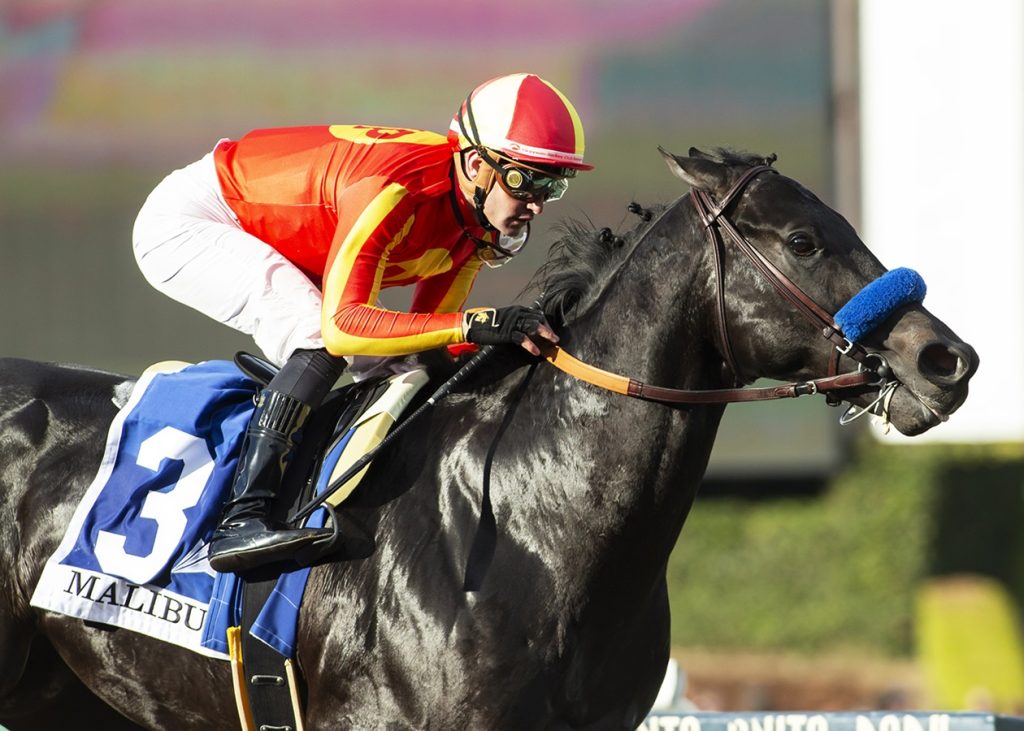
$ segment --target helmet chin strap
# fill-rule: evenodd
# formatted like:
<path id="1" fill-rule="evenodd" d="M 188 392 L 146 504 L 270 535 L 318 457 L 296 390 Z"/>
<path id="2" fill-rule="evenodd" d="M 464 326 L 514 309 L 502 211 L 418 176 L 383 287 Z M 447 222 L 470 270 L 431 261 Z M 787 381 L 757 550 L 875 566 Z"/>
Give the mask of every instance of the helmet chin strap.
<path id="1" fill-rule="evenodd" d="M 466 169 L 465 150 L 460 151 L 460 162 L 459 177 L 460 185 L 465 179 L 466 187 L 473 187 L 471 194 L 474 205 L 474 210 L 479 223 L 488 231 L 498 231 L 487 218 L 484 212 L 484 206 L 486 198 L 496 181 L 494 167 L 484 162 L 487 152 L 480 143 L 480 139 L 472 109 L 472 92 L 467 98 L 464 104 L 465 116 L 468 120 L 472 134 L 467 128 L 462 114 L 457 115 L 461 133 L 472 145 L 477 154 L 481 159 L 474 179 L 470 180 Z"/>
<path id="2" fill-rule="evenodd" d="M 486 230 L 492 232 L 498 231 L 487 218 L 484 212 L 484 205 L 487 197 L 496 182 L 495 171 L 489 166 L 485 164 L 481 165 L 474 179 L 470 179 L 465 166 L 465 150 L 459 152 L 458 162 L 455 166 L 458 186 L 465 195 L 473 204 L 473 210 L 478 223 Z"/>
<path id="3" fill-rule="evenodd" d="M 489 222 L 484 211 L 484 207 L 486 199 L 496 182 L 496 177 L 495 172 L 489 165 L 481 164 L 476 176 L 472 183 L 474 187 L 473 194 L 474 210 L 479 223 L 486 229 L 490 231 L 496 231 L 496 228 Z"/>

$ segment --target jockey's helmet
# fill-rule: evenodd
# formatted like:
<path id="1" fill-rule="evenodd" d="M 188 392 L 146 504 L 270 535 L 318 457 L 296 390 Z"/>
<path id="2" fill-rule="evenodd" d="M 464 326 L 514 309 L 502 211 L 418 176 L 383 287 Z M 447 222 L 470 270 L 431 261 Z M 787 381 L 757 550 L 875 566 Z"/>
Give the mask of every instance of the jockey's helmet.
<path id="1" fill-rule="evenodd" d="M 517 73 L 491 79 L 474 89 L 455 114 L 447 136 L 454 151 L 476 150 L 486 164 L 472 185 L 473 190 L 467 190 L 480 211 L 484 199 L 496 181 L 512 196 L 523 200 L 552 201 L 561 197 L 577 171 L 593 169 L 592 165 L 583 162 L 584 132 L 579 116 L 571 102 L 550 83 L 533 74 Z"/>

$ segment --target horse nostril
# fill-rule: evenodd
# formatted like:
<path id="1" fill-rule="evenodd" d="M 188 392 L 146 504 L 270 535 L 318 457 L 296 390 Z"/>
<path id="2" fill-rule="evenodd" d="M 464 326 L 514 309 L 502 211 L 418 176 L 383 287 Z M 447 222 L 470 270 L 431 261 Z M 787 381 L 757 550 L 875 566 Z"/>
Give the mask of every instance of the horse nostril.
<path id="1" fill-rule="evenodd" d="M 937 384 L 955 384 L 961 380 L 967 375 L 969 368 L 969 358 L 957 348 L 948 346 L 938 343 L 931 343 L 923 348 L 918 354 L 918 367 L 921 373 L 931 382 Z"/>

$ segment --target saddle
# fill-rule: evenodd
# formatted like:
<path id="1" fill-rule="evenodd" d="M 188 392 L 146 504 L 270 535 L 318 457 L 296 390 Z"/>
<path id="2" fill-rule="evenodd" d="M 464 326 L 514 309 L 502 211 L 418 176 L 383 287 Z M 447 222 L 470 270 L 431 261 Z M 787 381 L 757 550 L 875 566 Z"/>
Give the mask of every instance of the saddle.
<path id="1" fill-rule="evenodd" d="M 425 370 L 413 370 L 402 374 L 374 377 L 333 390 L 306 422 L 271 516 L 285 522 L 303 505 L 344 475 L 362 457 L 376 448 L 396 423 L 418 392 L 429 380 Z M 228 631 L 234 690 L 242 730 L 291 731 L 302 728 L 302 709 L 305 703 L 303 684 L 294 662 L 252 635 L 250 630 L 277 584 L 278 573 L 258 573 L 242 578 L 241 624 Z M 328 547 L 296 556 L 296 563 L 306 566 L 331 554 L 351 559 L 369 556 L 376 546 L 371 532 L 339 506 L 354 491 L 370 468 L 369 464 L 343 483 L 325 502 L 335 533 Z M 276 372 L 275 366 L 246 352 L 235 355 L 235 364 L 251 378 L 265 386 Z"/>

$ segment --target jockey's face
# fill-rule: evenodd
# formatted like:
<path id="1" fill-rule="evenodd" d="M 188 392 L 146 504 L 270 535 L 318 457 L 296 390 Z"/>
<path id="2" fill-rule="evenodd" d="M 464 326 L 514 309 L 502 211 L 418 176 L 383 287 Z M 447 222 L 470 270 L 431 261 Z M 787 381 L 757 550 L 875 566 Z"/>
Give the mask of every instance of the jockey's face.
<path id="1" fill-rule="evenodd" d="M 502 186 L 492 179 L 491 187 L 484 201 L 483 213 L 494 228 L 506 236 L 516 237 L 522 233 L 527 223 L 544 211 L 544 201 L 525 201 L 515 198 L 504 190 Z M 474 149 L 466 153 L 465 161 L 467 177 L 474 182 L 481 171 L 481 166 L 486 164 Z"/>

